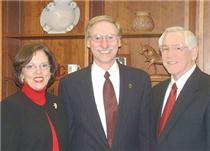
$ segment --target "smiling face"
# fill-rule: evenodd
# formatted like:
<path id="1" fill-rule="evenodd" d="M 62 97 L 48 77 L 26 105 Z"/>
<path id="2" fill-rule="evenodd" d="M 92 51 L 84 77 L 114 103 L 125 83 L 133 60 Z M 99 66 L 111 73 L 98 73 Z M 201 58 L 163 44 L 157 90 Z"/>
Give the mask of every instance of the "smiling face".
<path id="1" fill-rule="evenodd" d="M 34 52 L 33 56 L 31 60 L 26 66 L 22 68 L 21 78 L 26 82 L 30 85 L 29 86 L 35 90 L 41 90 L 45 87 L 46 87 L 51 76 L 49 63 L 48 58 L 44 51 L 40 50 L 39 50 L 35 52 Z"/>
<path id="2" fill-rule="evenodd" d="M 162 51 L 162 56 L 163 64 L 167 70 L 174 78 L 176 80 L 178 79 L 189 70 L 190 70 L 195 63 L 195 61 L 197 57 L 197 51 L 198 53 L 197 47 L 190 49 L 187 47 L 185 42 L 184 35 L 180 32 L 169 32 L 171 33 L 167 33 L 163 42 L 163 44 L 164 46 L 169 48 L 168 51 Z"/>
<path id="3" fill-rule="evenodd" d="M 101 21 L 92 26 L 91 31 L 90 37 L 87 40 L 87 47 L 91 49 L 94 59 L 95 63 L 102 68 L 106 70 L 110 68 L 113 64 L 115 60 L 116 55 L 120 46 L 121 46 L 121 41 L 119 36 L 117 36 L 117 30 L 114 24 L 111 23 L 106 21 Z"/>

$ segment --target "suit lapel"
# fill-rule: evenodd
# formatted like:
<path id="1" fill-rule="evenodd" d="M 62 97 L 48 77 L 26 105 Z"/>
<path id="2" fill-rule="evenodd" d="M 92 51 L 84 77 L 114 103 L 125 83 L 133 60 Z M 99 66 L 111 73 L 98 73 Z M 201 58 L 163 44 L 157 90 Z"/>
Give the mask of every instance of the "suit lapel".
<path id="1" fill-rule="evenodd" d="M 168 121 L 161 137 L 160 136 L 160 141 L 168 134 L 174 125 L 178 120 L 186 109 L 186 108 L 190 106 L 190 105 L 193 101 L 194 95 L 195 97 L 197 90 L 198 92 L 199 86 L 199 80 L 198 82 L 199 76 L 199 70 L 197 67 L 196 69 L 193 73 L 189 78 L 185 84 L 178 97 L 176 101 L 176 103 L 171 113 L 170 117 Z"/>
<path id="2" fill-rule="evenodd" d="M 128 74 L 126 73 L 130 71 L 125 70 L 123 66 L 119 64 L 120 83 L 120 87 L 119 102 L 118 108 L 117 121 L 115 131 L 116 129 L 114 136 L 113 145 L 119 145 L 121 144 L 116 144 L 117 140 L 117 138 L 121 138 L 118 136 L 122 136 L 120 134 L 124 133 L 123 131 L 125 128 L 129 123 L 126 121 L 127 117 L 128 116 L 129 116 L 133 108 L 134 107 L 130 107 L 133 105 L 129 100 L 134 96 L 129 94 L 133 93 L 130 91 L 133 91 L 133 87 L 135 87 L 135 80 L 129 78 Z"/>
<path id="3" fill-rule="evenodd" d="M 131 99 L 126 97 L 128 97 L 127 92 L 128 91 L 127 80 L 124 75 L 123 70 L 119 64 L 120 83 L 120 88 L 119 101 L 117 117 L 117 121 L 115 129 L 114 140 L 115 141 L 118 136 L 124 128 L 122 127 L 126 125 L 126 121 L 122 119 L 127 119 L 122 117 L 127 115 L 124 113 L 129 113 L 129 111 L 125 111 L 129 109 L 129 104 L 127 103 L 126 105 L 126 100 L 127 100 Z"/>
<path id="4" fill-rule="evenodd" d="M 101 141 L 105 143 L 107 142 L 106 139 L 105 132 L 104 132 L 102 124 L 98 113 L 97 108 L 95 101 L 93 89 L 91 75 L 91 66 L 84 72 L 87 72 L 82 75 L 85 76 L 79 79 L 82 79 L 78 84 L 77 86 L 80 91 L 80 95 L 82 99 L 82 102 L 85 107 L 86 111 L 82 111 L 85 112 L 88 117 L 87 119 L 91 119 L 86 121 L 89 123 L 87 123 L 92 130 L 92 131 L 97 132 L 95 133 L 99 136 L 96 136 L 97 138 L 103 140 Z"/>

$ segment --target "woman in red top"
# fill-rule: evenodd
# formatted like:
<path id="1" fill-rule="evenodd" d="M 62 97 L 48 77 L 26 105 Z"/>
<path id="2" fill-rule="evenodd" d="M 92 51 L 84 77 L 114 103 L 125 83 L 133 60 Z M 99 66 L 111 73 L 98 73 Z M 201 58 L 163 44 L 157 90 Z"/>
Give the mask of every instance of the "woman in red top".
<path id="1" fill-rule="evenodd" d="M 14 73 L 14 78 L 17 84 L 22 90 L 10 96 L 3 100 L 1 104 L 2 114 L 1 120 L 2 146 L 1 150 L 4 151 L 63 151 L 67 150 L 67 130 L 66 115 L 64 111 L 64 107 L 62 101 L 55 96 L 47 92 L 47 88 L 53 83 L 55 74 L 57 67 L 56 63 L 55 58 L 50 50 L 44 44 L 34 43 L 24 45 L 16 55 L 14 61 L 13 65 Z"/>

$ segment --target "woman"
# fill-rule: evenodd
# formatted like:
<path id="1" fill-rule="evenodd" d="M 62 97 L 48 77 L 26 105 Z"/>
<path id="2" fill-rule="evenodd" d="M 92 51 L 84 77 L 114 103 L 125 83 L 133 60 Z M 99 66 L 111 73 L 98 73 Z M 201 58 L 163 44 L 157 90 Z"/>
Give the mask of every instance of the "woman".
<path id="1" fill-rule="evenodd" d="M 67 132 L 66 118 L 62 102 L 56 97 L 46 91 L 49 86 L 53 83 L 56 70 L 56 62 L 54 57 L 51 51 L 43 44 L 32 43 L 32 44 L 24 45 L 20 50 L 15 57 L 13 65 L 14 73 L 14 78 L 17 84 L 22 90 L 13 95 L 8 97 L 2 101 L 1 105 L 2 113 L 2 126 L 1 130 L 2 136 L 2 151 L 62 151 L 66 150 L 67 135 L 66 130 Z"/>

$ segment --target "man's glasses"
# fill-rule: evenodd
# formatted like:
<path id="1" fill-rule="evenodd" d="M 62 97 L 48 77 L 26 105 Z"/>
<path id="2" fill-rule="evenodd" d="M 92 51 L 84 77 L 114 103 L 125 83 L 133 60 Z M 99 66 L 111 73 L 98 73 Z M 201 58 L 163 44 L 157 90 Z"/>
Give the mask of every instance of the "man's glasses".
<path id="1" fill-rule="evenodd" d="M 34 71 L 38 69 L 38 68 L 43 71 L 46 70 L 48 70 L 50 67 L 51 66 L 47 63 L 43 63 L 38 65 L 32 64 L 27 64 L 24 68 L 29 71 Z"/>
<path id="2" fill-rule="evenodd" d="M 170 49 L 171 50 L 172 50 L 176 52 L 181 52 L 186 48 L 188 47 L 183 45 L 177 44 L 176 45 L 172 45 L 168 46 L 169 45 L 164 45 L 160 46 L 160 51 L 163 53 L 168 53 Z"/>
<path id="3" fill-rule="evenodd" d="M 117 40 L 117 38 L 118 38 L 120 37 L 114 34 L 110 34 L 104 35 L 97 34 L 95 35 L 90 36 L 90 39 L 97 43 L 103 42 L 101 41 L 104 39 L 108 42 L 113 42 Z"/>

